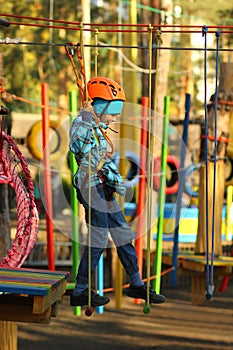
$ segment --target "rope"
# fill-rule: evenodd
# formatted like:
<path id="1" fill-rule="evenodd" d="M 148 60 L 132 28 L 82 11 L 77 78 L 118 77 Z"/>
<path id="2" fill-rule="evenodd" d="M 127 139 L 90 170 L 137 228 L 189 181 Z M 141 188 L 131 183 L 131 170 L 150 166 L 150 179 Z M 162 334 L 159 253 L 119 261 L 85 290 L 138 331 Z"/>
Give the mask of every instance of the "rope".
<path id="1" fill-rule="evenodd" d="M 172 267 L 170 267 L 162 272 L 161 271 L 160 277 L 164 276 L 169 273 L 173 271 L 174 269 L 173 265 Z M 106 288 L 102 291 L 106 293 L 114 291 L 116 289 L 113 287 L 108 287 L 110 288 Z M 149 282 L 150 281 L 156 280 L 155 279 L 159 276 L 153 275 L 149 277 Z M 125 284 L 122 286 L 122 290 L 123 289 L 129 288 L 130 284 L 128 283 L 129 284 Z M 146 278 L 142 279 L 142 280 L 144 283 L 147 282 L 148 279 Z"/>
<path id="2" fill-rule="evenodd" d="M 8 92 L 3 88 L 0 88 L 0 93 L 7 94 L 3 97 L 11 98 L 15 100 L 29 104 L 40 108 L 44 107 L 41 103 L 35 102 L 24 98 L 19 96 L 17 96 Z M 60 113 L 67 114 L 71 114 L 71 112 L 67 110 L 50 106 L 48 108 L 51 110 L 56 111 Z"/>
<path id="3" fill-rule="evenodd" d="M 95 29 L 94 33 L 95 39 L 95 64 L 94 66 L 95 70 L 95 76 L 98 76 L 98 54 L 99 56 L 98 49 L 98 29 Z"/>
<path id="4" fill-rule="evenodd" d="M 43 21 L 53 23 L 58 23 L 62 24 L 80 26 L 81 22 L 73 21 L 58 20 L 54 19 L 37 17 L 28 16 L 24 16 L 12 14 L 0 13 L 0 16 L 3 17 L 32 20 Z M 194 29 L 198 30 L 202 29 L 202 25 L 183 25 L 173 24 L 175 25 L 167 24 L 153 24 L 153 28 L 157 29 L 162 28 L 169 28 L 173 29 L 177 33 L 179 33 L 178 28 L 182 29 L 181 32 L 183 33 L 187 32 L 184 29 Z M 98 25 L 101 27 L 113 27 L 144 28 L 148 27 L 148 24 L 143 24 L 121 23 L 123 24 L 117 23 L 102 23 Z M 32 26 L 40 26 L 56 28 L 62 28 L 66 29 L 77 30 L 77 27 L 71 28 L 73 27 L 47 25 L 27 23 L 15 22 L 10 22 L 10 24 L 20 25 L 22 24 Z M 222 25 L 224 26 L 217 25 L 209 26 L 209 28 L 214 30 L 219 29 L 233 29 L 233 26 L 229 25 Z M 96 26 L 96 23 L 85 23 L 83 24 L 89 27 Z M 232 35 L 232 30 L 228 32 Z M 147 32 L 146 28 L 143 32 Z M 138 31 L 137 29 L 132 31 Z M 89 28 L 85 30 L 90 30 Z M 215 31 L 210 31 L 211 33 Z"/>
<path id="5" fill-rule="evenodd" d="M 202 35 L 204 38 L 204 115 L 204 123 L 205 145 L 205 164 L 206 170 L 205 177 L 206 189 L 205 193 L 206 203 L 206 253 L 206 295 L 210 295 L 209 266 L 209 243 L 208 239 L 209 219 L 208 202 L 209 203 L 208 199 L 209 195 L 208 186 L 208 119 L 207 98 L 207 35 L 208 29 L 205 24 L 202 29 Z"/>
<path id="6" fill-rule="evenodd" d="M 211 297 L 214 287 L 213 283 L 214 267 L 214 249 L 215 227 L 215 216 L 216 194 L 216 175 L 217 153 L 217 116 L 218 94 L 218 52 L 219 44 L 220 32 L 216 30 L 216 70 L 215 89 L 214 110 L 214 170 L 213 189 L 213 193 L 212 214 L 212 233 L 211 256 L 210 277 L 210 282 L 209 280 L 210 285 L 209 289 L 210 295 L 211 296 L 207 295 L 207 298 Z"/>
<path id="7" fill-rule="evenodd" d="M 8 38 L 2 39 L 0 39 L 0 44 L 4 44 L 8 45 L 10 44 L 25 45 L 46 46 L 60 47 L 64 47 L 64 43 L 56 43 L 46 42 L 48 43 L 42 42 L 19 41 L 18 39 L 11 39 L 7 37 Z M 106 45 L 108 44 L 102 45 L 97 44 L 99 45 L 86 44 L 85 47 L 89 47 L 93 48 L 97 46 L 101 48 L 108 47 L 106 48 L 112 49 L 110 48 L 127 49 L 131 49 L 133 48 L 143 50 L 148 50 L 148 46 L 132 45 Z M 204 49 L 197 47 L 188 47 L 164 46 L 159 48 L 160 50 L 179 51 L 196 51 L 200 52 L 205 50 Z M 233 50 L 232 48 L 219 48 L 219 52 L 232 52 Z M 214 52 L 217 50 L 214 48 L 207 48 L 206 50 L 209 52 Z M 182 74 L 179 72 L 175 72 L 175 74 Z M 232 31 L 228 33 L 232 35 Z M 126 66 L 123 70 L 127 70 Z M 223 30 L 221 33 L 224 34 Z"/>
<path id="8" fill-rule="evenodd" d="M 92 209 L 91 204 L 92 206 L 91 199 L 91 148 L 88 154 L 88 305 L 87 305 L 89 310 L 91 307 L 91 211 Z M 85 102 L 89 100 L 86 81 L 85 67 L 84 60 L 84 49 L 83 34 L 83 30 L 84 28 L 82 24 L 80 24 L 80 45 L 77 45 L 77 48 L 80 47 L 80 50 L 77 51 L 77 54 L 80 66 L 80 73 L 82 77 L 82 86 L 80 83 L 78 86 L 80 90 L 81 94 L 81 98 L 83 107 L 85 107 Z"/>
<path id="9" fill-rule="evenodd" d="M 9 184 L 15 191 L 16 196 L 17 218 L 17 226 L 15 238 L 10 249 L 8 251 L 6 256 L 0 262 L 0 266 L 19 267 L 24 263 L 35 243 L 37 238 L 38 228 L 38 215 L 34 199 L 34 190 L 32 178 L 26 161 L 14 140 L 8 135 L 2 132 L 1 137 L 1 145 L 2 143 L 0 158 L 0 182 Z"/>
<path id="10" fill-rule="evenodd" d="M 88 308 L 92 307 L 91 306 L 91 151 L 90 149 L 88 156 Z"/>
<path id="11" fill-rule="evenodd" d="M 66 53 L 71 63 L 76 79 L 76 83 L 79 89 L 81 100 L 82 108 L 84 105 L 85 100 L 86 102 L 86 94 L 83 85 L 85 84 L 84 83 L 83 79 L 85 74 L 84 65 L 82 54 L 80 50 L 80 44 L 79 42 L 76 46 L 70 42 L 65 43 L 65 47 Z M 76 55 L 79 63 L 80 69 L 81 77 L 79 76 L 74 59 L 75 55 L 75 51 L 76 51 Z M 75 46 L 77 48 L 74 50 Z"/>
<path id="12" fill-rule="evenodd" d="M 99 42 L 95 44 L 97 45 L 95 46 L 98 47 L 98 43 L 102 46 L 99 47 L 103 47 L 104 46 L 110 50 L 111 50 L 118 53 L 119 56 L 130 66 L 135 70 L 139 72 L 145 73 L 146 74 L 150 74 L 150 70 L 145 68 L 143 68 L 137 65 L 130 60 L 123 52 L 119 47 L 117 48 L 113 46 L 108 46 L 110 45 L 101 41 L 97 41 Z M 152 73 L 156 73 L 156 69 L 152 69 L 151 72 Z M 133 48 L 132 46 L 131 48 Z M 146 49 L 148 49 L 147 47 Z"/>
<path id="13" fill-rule="evenodd" d="M 79 43 L 75 45 L 68 41 L 65 45 L 65 50 L 68 57 L 70 61 L 76 78 L 76 82 L 80 92 L 81 100 L 82 107 L 85 107 L 85 103 L 90 100 L 87 89 L 85 70 L 84 57 L 84 53 L 83 32 L 83 28 L 81 28 L 80 33 L 80 43 Z M 95 121 L 99 127 L 100 130 L 105 139 L 109 145 L 111 150 L 107 153 L 110 157 L 112 155 L 114 151 L 114 147 L 112 142 L 103 129 L 100 125 L 100 122 L 97 116 L 93 113 Z M 74 58 L 75 56 L 75 51 L 76 51 L 76 57 L 79 63 L 80 75 L 79 74 L 77 69 L 76 66 Z M 69 47 L 71 47 L 71 51 L 70 52 Z M 76 50 L 73 49 L 76 47 Z"/>
<path id="14" fill-rule="evenodd" d="M 147 208 L 147 225 L 149 226 L 147 232 L 147 253 L 146 257 L 147 265 L 147 282 L 146 286 L 147 294 L 147 298 L 145 308 L 150 309 L 150 279 L 149 281 L 150 273 L 150 258 L 151 236 L 151 222 L 152 206 L 153 180 L 153 176 L 152 178 L 153 172 L 152 167 L 154 163 L 153 160 L 152 132 L 151 104 L 152 76 L 151 77 L 152 64 L 152 27 L 150 24 L 148 27 L 149 57 L 149 71 L 150 73 L 148 77 L 149 79 L 148 85 L 149 91 L 149 112 L 148 135 L 148 167 L 147 165 L 148 170 L 147 193 L 148 197 Z"/>

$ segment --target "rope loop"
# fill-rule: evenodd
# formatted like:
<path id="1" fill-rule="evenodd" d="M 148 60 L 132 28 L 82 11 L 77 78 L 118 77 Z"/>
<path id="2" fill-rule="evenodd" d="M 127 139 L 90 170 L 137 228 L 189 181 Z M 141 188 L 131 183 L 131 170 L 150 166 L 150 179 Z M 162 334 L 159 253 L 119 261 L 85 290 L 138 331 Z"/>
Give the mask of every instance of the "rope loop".
<path id="1" fill-rule="evenodd" d="M 219 38 L 221 34 L 220 30 L 216 30 L 215 36 L 218 38 Z"/>
<path id="2" fill-rule="evenodd" d="M 206 25 L 205 24 L 202 28 L 202 34 L 203 38 L 207 33 L 208 31 L 208 29 Z"/>
<path id="3" fill-rule="evenodd" d="M 157 30 L 156 33 L 157 39 L 157 43 L 160 45 L 162 45 L 163 42 L 162 37 L 162 32 L 159 30 Z"/>
<path id="4" fill-rule="evenodd" d="M 67 42 L 65 45 L 66 54 L 70 60 L 76 79 L 76 83 L 79 89 L 80 93 L 82 106 L 86 100 L 86 94 L 84 86 L 85 79 L 85 75 L 84 62 L 83 57 L 81 53 L 81 44 L 79 43 L 78 42 L 75 46 L 72 42 Z M 79 67 L 80 75 L 79 74 L 74 60 L 75 56 L 76 56 L 79 63 Z"/>

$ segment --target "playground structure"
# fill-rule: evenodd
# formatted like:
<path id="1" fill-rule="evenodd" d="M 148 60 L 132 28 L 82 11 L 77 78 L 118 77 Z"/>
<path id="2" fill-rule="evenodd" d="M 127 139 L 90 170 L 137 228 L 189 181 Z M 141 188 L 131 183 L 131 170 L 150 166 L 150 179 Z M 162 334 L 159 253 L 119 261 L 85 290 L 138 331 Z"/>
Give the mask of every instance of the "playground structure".
<path id="1" fill-rule="evenodd" d="M 165 98 L 164 107 L 164 114 L 163 137 L 161 151 L 160 180 L 159 189 L 158 220 L 156 236 L 156 259 L 155 266 L 157 278 L 156 279 L 156 289 L 159 293 L 160 285 L 160 276 L 162 259 L 167 265 L 171 265 L 176 273 L 178 268 L 183 268 L 190 271 L 201 271 L 201 282 L 199 281 L 203 287 L 203 280 L 205 285 L 205 280 L 206 270 L 210 265 L 209 261 L 202 261 L 195 256 L 191 257 L 180 256 L 174 251 L 173 257 L 178 257 L 178 264 L 174 265 L 174 261 L 163 260 L 168 258 L 162 256 L 162 247 L 164 223 L 164 219 L 163 214 L 165 205 L 166 177 L 167 155 L 167 139 L 169 112 L 169 99 Z M 142 270 L 142 258 L 143 250 L 146 250 L 146 265 L 150 267 L 150 253 L 152 244 L 151 239 L 153 235 L 150 223 L 154 219 L 152 203 L 153 202 L 152 191 L 155 182 L 150 180 L 155 176 L 154 161 L 154 143 L 153 136 L 154 134 L 152 122 L 153 118 L 151 111 L 151 96 L 149 96 L 147 104 L 142 107 L 141 124 L 148 122 L 148 126 L 142 126 L 142 133 L 146 131 L 148 139 L 143 141 L 149 151 L 147 155 L 149 160 L 146 164 L 140 164 L 139 189 L 138 196 L 140 203 L 138 201 L 138 207 L 142 204 L 142 208 L 137 211 L 139 221 L 143 219 L 141 213 L 145 214 L 143 208 L 145 208 L 145 193 L 147 192 L 149 199 L 145 217 L 148 227 L 146 247 L 144 246 L 139 233 L 136 243 L 140 267 Z M 51 208 L 51 176 L 50 171 L 44 173 L 46 181 L 48 179 L 46 193 L 49 194 L 47 197 L 47 222 L 49 262 L 49 267 L 54 269 L 53 232 L 51 219 L 52 215 Z M 74 271 L 77 267 L 78 260 L 77 213 L 77 205 L 74 192 L 72 195 L 73 236 L 73 240 L 74 244 L 73 248 L 74 260 Z M 41 102 L 47 109 L 44 115 L 44 122 L 43 127 L 45 131 L 44 142 L 44 148 L 47 144 L 48 140 L 48 122 L 49 118 L 48 107 L 48 91 L 46 90 L 43 95 L 44 100 Z M 231 258 L 222 260 L 221 265 L 224 271 L 220 271 L 220 276 L 229 275 L 232 273 L 231 264 Z M 176 234 L 173 236 L 178 240 L 179 234 L 179 221 L 180 215 L 181 203 L 179 200 L 176 210 Z M 148 32 L 149 52 L 151 56 L 151 34 L 156 32 L 157 28 L 152 26 L 148 29 L 138 29 L 138 35 L 141 31 Z M 121 276 L 120 272 L 118 276 L 119 280 L 117 284 L 121 287 L 116 288 L 117 300 L 118 307 L 120 304 L 121 289 L 122 285 Z M 185 166 L 184 162 L 185 154 L 183 153 L 180 158 L 180 168 L 181 170 L 178 183 L 182 183 L 182 171 Z M 164 27 L 160 26 L 161 33 L 171 31 L 172 33 L 173 28 L 168 26 Z M 46 157 L 44 165 L 44 169 L 50 169 L 49 156 Z M 71 103 L 71 108 L 74 116 L 78 108 Z M 199 291 L 194 287 L 194 294 L 203 294 L 203 288 Z M 208 230 L 202 227 L 202 236 L 208 235 Z M 200 26 L 195 29 L 201 36 L 203 28 Z M 187 138 L 187 130 L 183 129 L 186 133 L 183 139 L 183 144 L 186 144 Z M 151 85 L 151 78 L 152 68 L 150 65 L 149 70 L 149 82 Z M 70 43 L 66 43 L 65 47 L 70 47 L 77 46 Z M 178 196 L 182 195 L 182 191 L 177 187 Z M 150 271 L 147 271 L 147 280 L 150 281 Z M 174 246 L 177 250 L 178 241 L 174 241 Z M 207 283 L 207 287 L 212 286 L 212 281 Z M 190 105 L 186 110 L 186 114 L 189 114 Z M 228 33 L 227 28 L 222 27 L 223 31 Z M 102 45 L 97 44 L 92 47 L 97 48 Z M 217 140 L 217 136 L 213 135 L 213 141 Z M 212 291 L 208 291 L 208 297 L 212 295 Z M 218 98 L 215 101 L 215 108 L 218 104 Z M 145 183 L 145 174 L 147 174 L 147 183 Z M 208 205 L 203 201 L 205 209 Z M 160 45 L 158 51 L 164 48 Z M 143 224 L 141 223 L 137 226 L 141 228 Z M 212 259 L 213 268 L 215 259 Z M 73 165 L 70 170 L 74 172 Z M 43 89 L 48 88 L 44 84 Z M 70 96 L 72 102 L 74 96 Z M 80 32 L 85 29 L 79 28 Z M 219 266 L 217 259 L 216 266 Z M 204 189 L 199 188 L 199 192 Z M 204 139 L 207 140 L 206 134 Z M 84 47 L 86 43 L 82 43 Z M 143 139 L 143 134 L 140 138 Z M 209 252 L 207 254 L 209 258 Z M 205 273 L 203 278 L 203 272 Z"/>
<path id="2" fill-rule="evenodd" d="M 7 268 L 0 267 L 0 286 L 1 290 L 0 303 L 0 320 L 17 322 L 38 323 L 51 323 L 51 317 L 56 317 L 58 314 L 58 307 L 59 301 L 66 291 L 66 284 L 68 273 L 62 272 L 44 270 L 28 269 L 23 268 L 19 269 Z"/>

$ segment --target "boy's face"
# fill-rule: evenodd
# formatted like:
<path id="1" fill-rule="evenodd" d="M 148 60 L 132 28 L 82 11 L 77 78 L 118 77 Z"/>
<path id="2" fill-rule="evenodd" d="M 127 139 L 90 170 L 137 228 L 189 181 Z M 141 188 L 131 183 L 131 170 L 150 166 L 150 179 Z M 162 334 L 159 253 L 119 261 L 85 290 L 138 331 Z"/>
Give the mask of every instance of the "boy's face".
<path id="1" fill-rule="evenodd" d="M 101 121 L 107 125 L 111 124 L 112 123 L 116 122 L 117 118 L 121 115 L 119 114 L 105 114 L 101 117 Z"/>

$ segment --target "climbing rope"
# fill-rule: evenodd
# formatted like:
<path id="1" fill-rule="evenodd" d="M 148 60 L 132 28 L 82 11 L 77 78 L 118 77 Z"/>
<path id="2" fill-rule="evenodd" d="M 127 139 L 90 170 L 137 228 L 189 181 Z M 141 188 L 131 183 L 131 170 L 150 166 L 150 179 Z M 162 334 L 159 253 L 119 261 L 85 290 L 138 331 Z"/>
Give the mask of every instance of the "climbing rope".
<path id="1" fill-rule="evenodd" d="M 214 163 L 213 188 L 212 218 L 211 240 L 211 247 L 209 247 L 209 190 L 208 185 L 209 181 L 208 170 L 208 162 L 209 164 L 208 155 L 208 142 L 209 138 L 208 131 L 208 120 L 207 97 L 207 36 L 208 28 L 205 26 L 203 26 L 202 34 L 204 37 L 204 96 L 205 118 L 205 123 L 204 127 L 205 131 L 205 160 L 206 172 L 205 176 L 206 188 L 206 298 L 207 300 L 211 299 L 213 293 L 214 287 L 213 283 L 214 263 L 214 250 L 215 222 L 216 188 L 216 176 L 217 154 L 217 117 L 218 95 L 218 62 L 219 42 L 220 32 L 216 30 L 216 78 L 215 85 L 216 89 L 214 101 L 214 133 L 213 137 L 214 145 L 214 155 L 213 159 Z"/>
<path id="2" fill-rule="evenodd" d="M 34 190 L 33 183 L 26 159 L 24 158 L 13 138 L 2 131 L 0 137 L 1 142 L 0 157 L 0 183 L 9 185 L 15 190 L 17 213 L 17 221 L 16 234 L 13 242 L 5 257 L 0 262 L 0 266 L 15 267 L 19 267 L 24 263 L 36 242 L 38 230 L 38 215 L 34 199 Z"/>
<path id="3" fill-rule="evenodd" d="M 74 45 L 71 43 L 66 43 L 71 47 L 71 51 L 68 50 L 67 46 L 65 46 L 66 52 L 69 58 L 73 68 L 76 78 L 77 85 L 79 89 L 80 93 L 82 109 L 86 107 L 86 102 L 90 101 L 87 90 L 86 77 L 85 71 L 84 56 L 83 30 L 83 26 L 81 23 L 80 28 L 80 43 L 76 45 L 76 55 L 79 65 L 79 74 L 76 67 L 74 59 L 75 55 L 74 54 Z M 92 314 L 91 305 L 91 149 L 88 154 L 88 303 L 87 308 L 85 313 L 88 317 Z"/>
<path id="4" fill-rule="evenodd" d="M 84 80 L 83 82 L 84 74 L 84 65 L 83 58 L 81 54 L 80 47 L 80 43 L 79 43 L 75 45 L 73 43 L 69 42 L 67 42 L 65 46 L 66 53 L 71 63 L 76 79 L 77 86 L 78 86 L 81 98 L 81 103 L 83 108 L 83 105 L 86 100 L 86 96 L 84 88 Z M 80 76 L 76 67 L 75 58 L 76 57 L 77 57 L 78 58 L 78 62 L 80 66 L 80 68 L 81 76 Z M 76 52 L 76 56 L 75 57 L 75 54 Z"/>
<path id="5" fill-rule="evenodd" d="M 208 207 L 209 199 L 208 201 L 209 196 L 208 181 L 209 176 L 208 171 L 208 118 L 207 97 L 207 35 L 208 29 L 205 24 L 202 29 L 202 35 L 204 38 L 204 124 L 205 146 L 205 166 L 206 170 L 205 175 L 205 182 L 206 186 L 205 190 L 206 206 L 205 210 L 206 218 L 206 297 L 208 294 L 208 296 L 212 294 L 210 288 L 210 281 L 209 276 L 210 278 L 209 271 L 210 271 L 209 266 L 209 242 L 208 238 L 209 226 L 209 212 Z"/>
<path id="6" fill-rule="evenodd" d="M 152 134 L 151 101 L 151 91 L 152 83 L 151 74 L 148 75 L 149 103 L 149 107 L 148 111 L 149 115 L 148 128 L 148 148 L 147 167 L 148 171 L 147 192 L 148 197 L 147 206 L 147 227 L 148 225 L 147 234 L 147 255 L 146 253 L 147 268 L 146 272 L 147 280 L 146 284 L 147 296 L 144 309 L 144 313 L 150 313 L 150 299 L 149 295 L 150 291 L 150 279 L 149 281 L 150 273 L 150 257 L 151 235 L 151 215 L 152 209 L 151 211 L 152 201 L 152 175 L 153 173 L 151 168 L 153 162 L 150 160 L 152 159 L 151 152 L 153 155 L 152 144 Z M 149 57 L 149 72 L 151 72 L 152 66 L 152 27 L 150 24 L 148 27 Z"/>
<path id="7" fill-rule="evenodd" d="M 147 223 L 148 227 L 147 234 L 147 253 L 146 257 L 147 265 L 147 280 L 146 284 L 147 294 L 147 298 L 143 312 L 147 314 L 150 312 L 150 259 L 151 239 L 152 229 L 151 225 L 152 213 L 152 204 L 154 172 L 154 151 L 155 141 L 154 137 L 155 133 L 155 121 L 152 117 L 152 61 L 153 39 L 153 28 L 150 24 L 148 27 L 149 65 L 148 83 L 149 95 L 149 101 L 148 132 L 148 148 L 147 167 L 148 171 L 147 178 L 148 178 L 147 185 L 147 192 L 148 196 L 147 207 Z M 156 33 L 157 37 L 157 43 L 156 70 L 155 93 L 154 100 L 156 101 L 157 86 L 158 68 L 158 56 L 159 52 L 158 48 L 161 43 L 161 33 L 158 29 Z"/>
<path id="8" fill-rule="evenodd" d="M 88 95 L 86 80 L 85 66 L 84 62 L 84 51 L 83 32 L 84 28 L 82 24 L 80 26 L 80 43 L 75 45 L 68 41 L 65 46 L 66 53 L 70 61 L 76 78 L 76 82 L 80 92 L 81 102 L 82 108 L 85 108 L 87 103 L 91 101 Z M 85 312 L 86 316 L 91 316 L 93 311 L 91 307 L 91 149 L 88 154 L 88 205 L 88 250 L 88 303 L 87 308 Z M 79 69 L 76 68 L 75 57 L 79 65 Z M 97 123 L 100 124 L 97 117 L 94 113 L 94 117 Z"/>
<path id="9" fill-rule="evenodd" d="M 218 55 L 219 47 L 220 31 L 217 30 L 215 36 L 216 34 L 216 66 L 215 87 L 214 108 L 214 155 L 213 159 L 214 163 L 214 167 L 213 188 L 213 193 L 212 214 L 212 225 L 211 240 L 212 238 L 211 245 L 211 258 L 209 276 L 209 287 L 207 284 L 207 288 L 206 297 L 209 300 L 212 296 L 212 295 L 214 288 L 213 280 L 214 270 L 214 249 L 215 227 L 215 217 L 216 195 L 216 177 L 217 155 L 217 140 L 218 142 L 217 133 L 217 119 L 218 97 Z"/>

